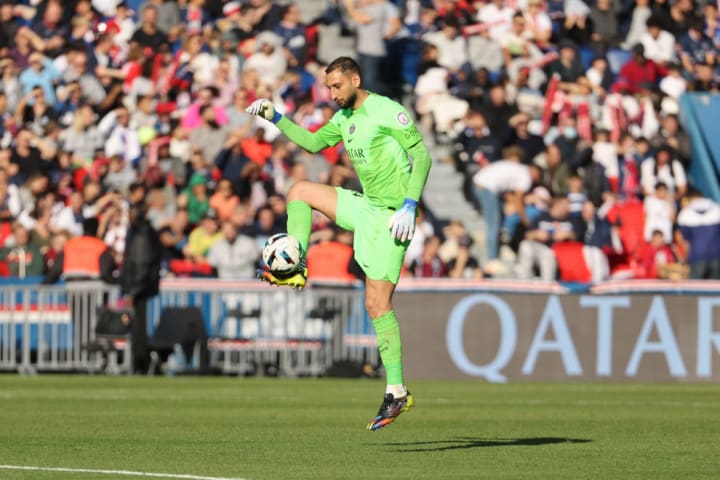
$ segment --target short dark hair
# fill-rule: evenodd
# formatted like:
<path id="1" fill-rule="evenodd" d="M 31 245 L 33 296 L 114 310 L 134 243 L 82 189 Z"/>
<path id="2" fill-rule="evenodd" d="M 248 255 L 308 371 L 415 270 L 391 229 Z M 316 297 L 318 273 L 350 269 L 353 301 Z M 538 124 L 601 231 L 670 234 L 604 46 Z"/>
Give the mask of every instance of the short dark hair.
<path id="1" fill-rule="evenodd" d="M 340 70 L 341 73 L 356 73 L 360 76 L 360 67 L 358 63 L 353 59 L 349 57 L 343 56 L 344 57 L 339 57 L 332 61 L 325 69 L 325 73 L 328 74 L 336 70 Z"/>

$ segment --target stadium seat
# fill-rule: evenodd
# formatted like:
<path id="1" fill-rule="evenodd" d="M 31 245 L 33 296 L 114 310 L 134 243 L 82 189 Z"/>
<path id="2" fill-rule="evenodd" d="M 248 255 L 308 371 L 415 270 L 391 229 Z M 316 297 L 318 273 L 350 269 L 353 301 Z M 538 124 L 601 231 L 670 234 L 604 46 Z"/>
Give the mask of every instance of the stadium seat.
<path id="1" fill-rule="evenodd" d="M 167 362 L 171 354 L 176 355 L 183 353 L 185 360 L 185 366 L 174 373 L 182 373 L 188 370 L 187 366 L 197 361 L 200 371 L 205 371 L 208 366 L 207 337 L 202 311 L 197 307 L 167 307 L 162 310 L 159 322 L 148 345 L 151 358 L 150 374 L 154 374 L 158 367 Z M 174 358 L 176 362 L 180 359 Z"/>
<path id="2" fill-rule="evenodd" d="M 553 244 L 552 248 L 556 258 L 559 272 L 560 281 L 567 282 L 574 282 L 587 283 L 592 280 L 591 272 L 587 264 L 583 251 L 584 243 L 575 241 L 570 241 L 566 242 L 558 242 Z"/>
<path id="3" fill-rule="evenodd" d="M 617 48 L 613 48 L 608 50 L 606 55 L 608 61 L 608 65 L 611 71 L 614 75 L 618 75 L 623 65 L 629 61 L 632 57 L 632 53 L 630 51 Z"/>

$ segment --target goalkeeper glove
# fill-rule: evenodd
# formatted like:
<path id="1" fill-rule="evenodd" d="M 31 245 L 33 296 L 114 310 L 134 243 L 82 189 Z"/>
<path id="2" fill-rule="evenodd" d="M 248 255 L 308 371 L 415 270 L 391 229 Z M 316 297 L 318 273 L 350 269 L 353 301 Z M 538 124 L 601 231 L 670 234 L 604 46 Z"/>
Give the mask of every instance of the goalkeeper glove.
<path id="1" fill-rule="evenodd" d="M 259 116 L 265 119 L 274 123 L 278 123 L 283 116 L 275 110 L 273 105 L 271 101 L 267 99 L 256 99 L 251 105 L 246 108 L 246 112 L 250 114 Z"/>
<path id="2" fill-rule="evenodd" d="M 401 242 L 405 242 L 411 240 L 413 236 L 415 228 L 415 222 L 417 201 L 409 198 L 406 198 L 403 203 L 402 207 L 394 213 L 389 222 L 388 226 L 391 231 L 391 236 L 395 239 Z"/>

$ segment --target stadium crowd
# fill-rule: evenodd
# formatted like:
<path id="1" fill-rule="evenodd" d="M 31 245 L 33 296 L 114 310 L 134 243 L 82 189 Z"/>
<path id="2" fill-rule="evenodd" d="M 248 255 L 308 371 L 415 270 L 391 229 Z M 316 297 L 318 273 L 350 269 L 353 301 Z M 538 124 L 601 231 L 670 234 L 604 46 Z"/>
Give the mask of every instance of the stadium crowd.
<path id="1" fill-rule="evenodd" d="M 407 253 L 407 276 L 473 278 L 503 276 L 589 282 L 615 277 L 666 278 L 720 278 L 720 206 L 698 193 L 689 182 L 690 142 L 678 119 L 680 95 L 688 91 L 718 92 L 716 55 L 720 40 L 717 3 L 698 4 L 690 0 L 549 0 L 329 0 L 323 14 L 303 24 L 301 2 L 194 0 L 60 0 L 0 1 L 0 266 L 5 276 L 34 276 L 48 274 L 70 238 L 88 236 L 103 239 L 116 268 L 122 268 L 130 206 L 145 203 L 147 218 L 158 233 L 163 253 L 162 275 L 252 278 L 266 238 L 285 229 L 285 194 L 292 183 L 305 178 L 354 189 L 360 188 L 342 144 L 314 155 L 294 147 L 271 123 L 249 116 L 244 110 L 255 98 L 268 98 L 298 123 L 313 131 L 329 120 L 336 108 L 324 86 L 323 65 L 334 57 L 318 48 L 328 26 L 336 26 L 340 36 L 353 36 L 366 88 L 410 104 L 430 146 L 451 146 L 448 159 L 466 177 L 464 192 L 469 203 L 481 210 L 487 226 L 482 239 L 454 219 L 434 218 L 431 208 L 421 208 L 416 235 Z M 318 214 L 309 253 L 310 276 L 351 279 L 363 274 L 351 260 L 352 235 L 339 231 Z M 482 256 L 472 244 L 479 239 L 484 246 Z"/>

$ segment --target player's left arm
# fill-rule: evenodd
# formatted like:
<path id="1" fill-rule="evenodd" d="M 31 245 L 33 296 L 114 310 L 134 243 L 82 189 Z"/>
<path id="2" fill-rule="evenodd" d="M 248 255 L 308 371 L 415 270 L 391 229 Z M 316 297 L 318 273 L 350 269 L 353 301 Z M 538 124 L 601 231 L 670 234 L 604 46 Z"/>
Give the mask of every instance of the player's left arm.
<path id="1" fill-rule="evenodd" d="M 423 141 L 422 136 L 413 122 L 405 110 L 401 108 L 394 119 L 385 127 L 386 131 L 396 140 L 412 159 L 412 168 L 408 185 L 407 198 L 414 200 L 415 202 L 419 201 L 421 195 L 428 177 L 432 162 L 430 154 Z"/>
<path id="2" fill-rule="evenodd" d="M 393 137 L 408 154 L 413 161 L 406 197 L 401 208 L 396 211 L 389 221 L 389 226 L 392 237 L 401 242 L 409 241 L 413 236 L 415 228 L 416 207 L 426 183 L 432 161 L 421 135 L 405 110 L 401 106 L 397 112 L 395 118 L 389 121 L 385 128 L 386 132 Z"/>

